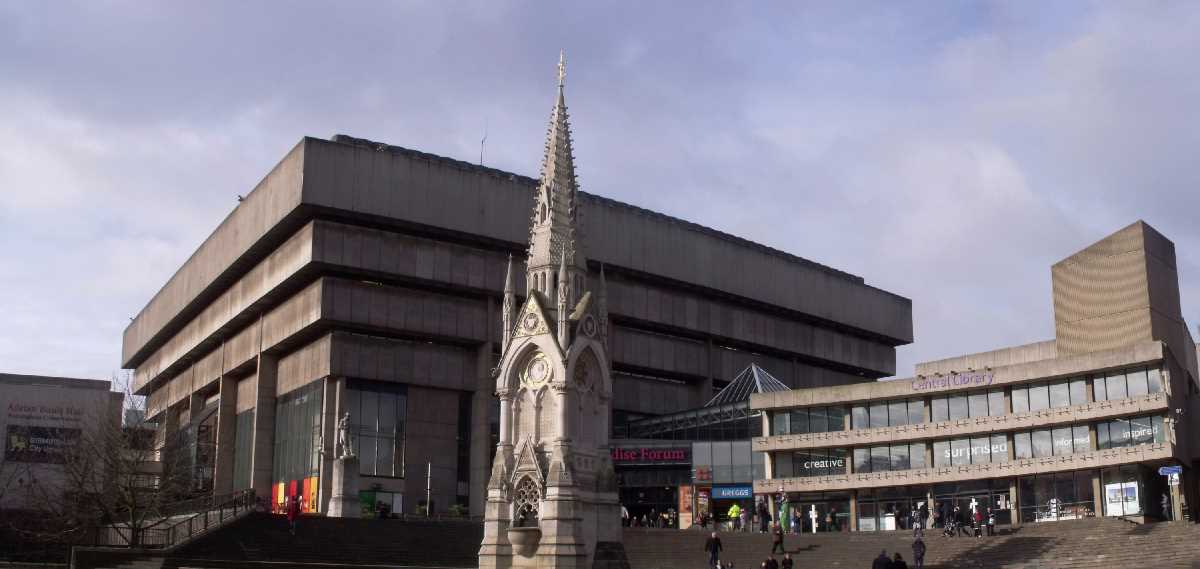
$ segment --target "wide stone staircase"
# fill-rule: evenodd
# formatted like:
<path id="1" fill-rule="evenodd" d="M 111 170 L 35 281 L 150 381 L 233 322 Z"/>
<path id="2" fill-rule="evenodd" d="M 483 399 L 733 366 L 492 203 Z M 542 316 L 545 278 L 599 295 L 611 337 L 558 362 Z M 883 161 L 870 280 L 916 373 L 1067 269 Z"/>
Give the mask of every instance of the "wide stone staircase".
<path id="1" fill-rule="evenodd" d="M 1026 525 L 991 537 L 942 537 L 940 530 L 927 531 L 925 566 L 931 569 L 986 568 L 1022 569 L 1200 568 L 1200 526 L 1188 523 L 1165 523 L 1138 525 L 1115 519 L 1090 519 Z M 837 567 L 869 568 L 882 549 L 890 556 L 899 551 L 907 563 L 912 564 L 911 532 L 786 535 L 784 545 L 798 569 Z M 631 569 L 701 569 L 707 564 L 707 555 L 703 550 L 707 532 L 642 529 L 626 529 L 625 546 Z M 759 569 L 771 550 L 771 539 L 767 534 L 722 532 L 723 561 L 732 561 L 737 569 Z"/>

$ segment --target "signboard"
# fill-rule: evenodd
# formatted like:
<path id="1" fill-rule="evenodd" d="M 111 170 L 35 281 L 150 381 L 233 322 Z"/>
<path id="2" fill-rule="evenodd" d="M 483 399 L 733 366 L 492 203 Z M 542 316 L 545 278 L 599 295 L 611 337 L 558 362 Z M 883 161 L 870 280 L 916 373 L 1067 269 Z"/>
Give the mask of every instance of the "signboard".
<path id="1" fill-rule="evenodd" d="M 615 447 L 611 449 L 610 454 L 613 464 L 691 464 L 691 446 L 665 448 L 651 447 L 629 448 Z"/>
<path id="2" fill-rule="evenodd" d="M 1118 482 L 1105 484 L 1105 503 L 1107 516 L 1138 515 L 1141 511 L 1138 494 L 1138 484 L 1133 482 L 1123 483 Z"/>
<path id="3" fill-rule="evenodd" d="M 1173 475 L 1177 475 L 1182 473 L 1182 466 L 1165 466 L 1158 469 L 1158 474 L 1165 476 Z"/>
<path id="4" fill-rule="evenodd" d="M 732 485 L 730 486 L 714 486 L 712 489 L 712 499 L 749 499 L 753 497 L 753 490 L 751 485 Z"/>
<path id="5" fill-rule="evenodd" d="M 1172 473 L 1169 475 L 1168 482 L 1169 486 L 1179 486 L 1180 482 L 1180 473 Z"/>
<path id="6" fill-rule="evenodd" d="M 947 376 L 918 378 L 912 380 L 910 388 L 914 391 L 930 391 L 965 388 L 974 388 L 992 385 L 995 375 L 991 373 L 966 373 L 964 374 L 952 374 Z"/>
<path id="7" fill-rule="evenodd" d="M 6 461 L 29 463 L 51 463 L 60 464 L 64 462 L 64 452 L 68 446 L 81 438 L 82 430 L 73 428 L 47 427 L 9 424 L 7 427 L 4 460 Z"/>
<path id="8" fill-rule="evenodd" d="M 1008 451 L 1008 446 L 1006 442 L 995 444 L 972 446 L 965 448 L 961 447 L 956 449 L 952 448 L 948 448 L 943 451 L 943 458 L 948 459 L 961 458 L 996 454 L 1006 456 Z"/>
<path id="9" fill-rule="evenodd" d="M 807 456 L 801 461 L 801 454 L 797 452 L 797 457 L 794 466 L 796 472 L 795 476 L 800 477 L 831 475 L 846 474 L 846 459 L 839 457 L 820 457 L 810 461 Z"/>

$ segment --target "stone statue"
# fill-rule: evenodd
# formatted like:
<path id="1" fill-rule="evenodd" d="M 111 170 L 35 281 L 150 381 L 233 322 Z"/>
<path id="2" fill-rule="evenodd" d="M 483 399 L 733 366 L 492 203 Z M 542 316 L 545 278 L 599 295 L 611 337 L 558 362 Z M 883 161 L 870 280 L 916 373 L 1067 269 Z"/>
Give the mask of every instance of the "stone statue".
<path id="1" fill-rule="evenodd" d="M 338 458 L 355 456 L 350 438 L 350 415 L 347 411 L 338 422 L 337 429 L 336 449 Z"/>

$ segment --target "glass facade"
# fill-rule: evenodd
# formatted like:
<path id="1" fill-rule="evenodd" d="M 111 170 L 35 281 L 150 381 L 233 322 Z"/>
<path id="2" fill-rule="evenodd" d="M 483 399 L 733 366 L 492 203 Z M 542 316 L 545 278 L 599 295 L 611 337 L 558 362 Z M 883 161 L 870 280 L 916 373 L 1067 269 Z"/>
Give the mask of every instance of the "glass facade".
<path id="1" fill-rule="evenodd" d="M 847 449 L 817 449 L 813 450 L 774 453 L 774 466 L 773 471 L 776 477 L 804 477 L 843 474 L 847 473 Z"/>
<path id="2" fill-rule="evenodd" d="M 975 417 L 1000 416 L 1007 413 L 1003 389 L 993 389 L 985 391 L 978 391 L 932 397 L 930 401 L 932 421 L 937 422 L 962 419 Z"/>
<path id="3" fill-rule="evenodd" d="M 1152 443 L 1165 443 L 1164 417 L 1160 416 L 1140 416 L 1136 417 L 1115 419 L 1101 422 L 1096 425 L 1098 448 L 1102 449 L 1117 448 Z"/>
<path id="4" fill-rule="evenodd" d="M 359 381 L 352 380 L 346 386 L 346 410 L 350 413 L 354 434 L 352 442 L 360 462 L 360 475 L 403 478 L 405 474 L 405 423 L 407 407 L 407 392 L 405 384 Z"/>
<path id="5" fill-rule="evenodd" d="M 853 472 L 860 473 L 905 470 L 925 467 L 926 443 L 922 442 L 904 443 L 889 445 L 857 448 L 853 450 Z"/>
<path id="6" fill-rule="evenodd" d="M 234 458 L 233 489 L 238 490 L 252 488 L 251 472 L 254 422 L 255 410 L 251 409 L 237 414 L 236 419 L 235 451 Z"/>
<path id="7" fill-rule="evenodd" d="M 924 423 L 924 400 L 920 398 L 911 398 L 854 405 L 851 410 L 851 428 L 856 429 L 876 428 Z"/>
<path id="8" fill-rule="evenodd" d="M 1095 516 L 1093 479 L 1096 471 L 1087 470 L 1073 472 L 1041 474 L 1032 476 L 1018 477 L 1018 485 L 1021 505 L 1020 510 L 1020 518 L 1022 522 L 1035 522 L 1085 518 Z"/>
<path id="9" fill-rule="evenodd" d="M 1154 366 L 1150 368 L 1137 368 L 1110 372 L 1093 378 L 1094 400 L 1099 401 L 1114 400 L 1140 396 L 1152 393 L 1158 393 L 1163 391 L 1162 379 L 1160 370 Z"/>
<path id="10" fill-rule="evenodd" d="M 771 435 L 801 434 L 845 431 L 845 409 L 841 406 L 832 406 L 830 407 L 811 407 L 773 413 L 771 431 Z"/>
<path id="11" fill-rule="evenodd" d="M 274 485 L 273 508 L 282 509 L 286 497 L 300 495 L 303 511 L 316 512 L 317 486 L 321 458 L 320 454 L 323 392 L 324 380 L 317 380 L 305 386 L 281 396 L 276 401 L 273 462 L 273 481 Z"/>

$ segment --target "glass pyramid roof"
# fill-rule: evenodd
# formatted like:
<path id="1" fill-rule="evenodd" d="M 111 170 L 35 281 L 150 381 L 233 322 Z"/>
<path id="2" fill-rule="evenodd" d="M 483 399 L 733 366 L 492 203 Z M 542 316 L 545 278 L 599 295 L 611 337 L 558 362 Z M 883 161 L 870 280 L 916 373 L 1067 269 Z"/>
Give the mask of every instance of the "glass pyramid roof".
<path id="1" fill-rule="evenodd" d="M 751 364 L 738 374 L 734 380 L 714 396 L 704 407 L 711 407 L 748 401 L 751 395 L 755 393 L 765 393 L 790 390 L 791 389 L 755 363 Z"/>

